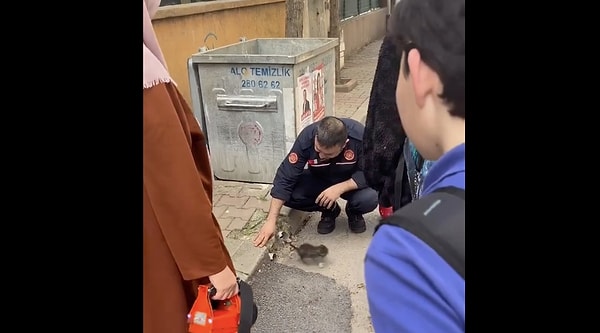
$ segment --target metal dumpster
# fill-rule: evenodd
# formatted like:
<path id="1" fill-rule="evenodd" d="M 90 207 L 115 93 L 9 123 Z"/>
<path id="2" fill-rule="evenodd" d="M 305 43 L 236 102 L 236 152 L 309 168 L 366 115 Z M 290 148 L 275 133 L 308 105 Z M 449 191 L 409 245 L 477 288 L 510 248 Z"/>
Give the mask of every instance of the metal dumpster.
<path id="1" fill-rule="evenodd" d="M 215 177 L 219 179 L 263 183 L 272 183 L 276 171 L 292 146 L 298 134 L 305 126 L 326 116 L 334 114 L 335 88 L 335 54 L 334 49 L 338 42 L 336 38 L 290 38 L 270 39 L 254 39 L 192 55 L 188 62 L 191 95 L 194 112 L 206 135 Z"/>

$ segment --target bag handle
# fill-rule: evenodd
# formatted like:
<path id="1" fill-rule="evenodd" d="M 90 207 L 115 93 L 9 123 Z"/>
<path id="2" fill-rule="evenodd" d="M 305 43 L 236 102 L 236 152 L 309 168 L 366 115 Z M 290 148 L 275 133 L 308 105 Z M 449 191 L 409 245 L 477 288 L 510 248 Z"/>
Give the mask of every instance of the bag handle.
<path id="1" fill-rule="evenodd" d="M 238 277 L 237 280 L 239 288 L 239 293 L 241 301 L 240 316 L 240 322 L 238 328 L 238 333 L 251 333 L 251 328 L 257 320 L 258 310 L 256 305 L 254 301 L 253 291 L 250 285 L 246 282 L 242 280 Z M 215 295 L 217 291 L 213 286 L 209 290 L 209 298 Z"/>

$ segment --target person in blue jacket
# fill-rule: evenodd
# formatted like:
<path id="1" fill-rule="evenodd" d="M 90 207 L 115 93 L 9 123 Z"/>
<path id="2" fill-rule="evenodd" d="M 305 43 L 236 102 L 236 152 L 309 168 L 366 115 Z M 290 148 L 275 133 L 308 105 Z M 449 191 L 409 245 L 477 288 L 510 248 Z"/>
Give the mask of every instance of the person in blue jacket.
<path id="1" fill-rule="evenodd" d="M 452 186 L 464 189 L 465 185 L 465 0 L 402 0 L 394 8 L 388 32 L 394 40 L 400 57 L 400 70 L 396 90 L 396 102 L 402 124 L 407 136 L 424 159 L 434 161 L 424 180 L 421 192 L 421 198 L 439 188 Z M 367 250 L 365 261 L 365 281 L 370 313 L 375 333 L 448 333 L 465 332 L 465 280 L 431 248 L 415 236 L 402 228 L 383 224 L 374 236 Z"/>
<path id="2" fill-rule="evenodd" d="M 335 228 L 336 218 L 342 213 L 337 201 L 340 198 L 347 200 L 345 211 L 346 211 L 350 232 L 361 233 L 367 229 L 363 215 L 376 209 L 378 202 L 378 193 L 367 185 L 361 165 L 364 125 L 352 119 L 329 116 L 308 126 L 301 131 L 288 155 L 282 162 L 277 171 L 271 192 L 272 199 L 267 219 L 255 239 L 254 246 L 263 247 L 275 232 L 277 218 L 283 205 L 302 211 L 321 211 L 321 218 L 316 231 L 321 234 L 331 233 Z"/>

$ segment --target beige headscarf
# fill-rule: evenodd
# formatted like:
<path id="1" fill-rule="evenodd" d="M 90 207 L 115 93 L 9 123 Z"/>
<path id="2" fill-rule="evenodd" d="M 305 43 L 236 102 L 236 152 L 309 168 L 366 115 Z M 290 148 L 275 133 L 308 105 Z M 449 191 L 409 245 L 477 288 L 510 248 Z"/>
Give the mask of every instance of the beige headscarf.
<path id="1" fill-rule="evenodd" d="M 158 9 L 160 4 L 160 0 L 143 0 L 143 84 L 144 89 L 150 88 L 160 83 L 174 82 L 170 76 L 166 64 L 152 25 L 151 18 L 154 16 Z"/>

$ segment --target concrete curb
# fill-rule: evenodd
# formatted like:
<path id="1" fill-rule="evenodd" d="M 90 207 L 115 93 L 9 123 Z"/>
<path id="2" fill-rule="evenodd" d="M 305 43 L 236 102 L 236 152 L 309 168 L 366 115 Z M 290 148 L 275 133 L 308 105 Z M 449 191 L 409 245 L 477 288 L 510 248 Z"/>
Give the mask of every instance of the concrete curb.
<path id="1" fill-rule="evenodd" d="M 227 237 L 225 239 L 226 245 L 232 257 L 237 274 L 242 280 L 246 281 L 249 277 L 253 275 L 263 260 L 270 260 L 268 253 L 272 252 L 277 254 L 282 248 L 284 244 L 275 237 L 270 241 L 268 245 L 262 248 L 254 247 L 252 240 L 255 234 L 254 233 L 250 239 L 238 240 Z M 286 232 L 293 236 L 297 235 L 315 214 L 288 209 L 282 209 L 279 220 L 288 225 Z"/>

